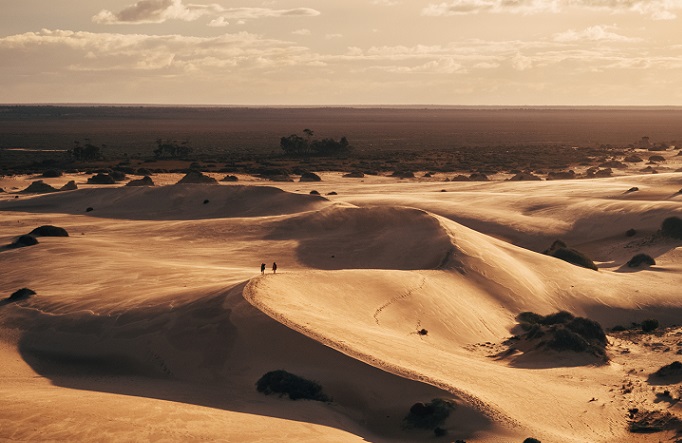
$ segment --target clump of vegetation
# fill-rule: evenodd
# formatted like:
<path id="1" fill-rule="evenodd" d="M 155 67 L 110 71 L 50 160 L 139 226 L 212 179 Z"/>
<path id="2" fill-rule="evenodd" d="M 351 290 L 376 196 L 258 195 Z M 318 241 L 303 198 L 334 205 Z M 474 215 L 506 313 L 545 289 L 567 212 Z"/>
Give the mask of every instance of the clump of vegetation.
<path id="1" fill-rule="evenodd" d="M 314 133 L 311 129 L 303 129 L 304 137 L 294 134 L 280 139 L 280 146 L 287 156 L 306 156 L 310 155 L 325 156 L 336 156 L 350 153 L 352 149 L 345 135 L 337 141 L 331 138 L 327 138 L 319 140 L 311 140 Z"/>
<path id="2" fill-rule="evenodd" d="M 648 254 L 641 253 L 634 256 L 627 262 L 627 266 L 633 268 L 644 266 L 651 266 L 656 264 L 655 260 Z"/>
<path id="3" fill-rule="evenodd" d="M 448 418 L 450 414 L 457 406 L 454 402 L 444 399 L 436 398 L 427 403 L 419 402 L 412 405 L 408 414 L 404 419 L 404 422 L 407 427 L 425 429 L 434 429 L 440 426 Z"/>
<path id="4" fill-rule="evenodd" d="M 642 321 L 641 325 L 642 331 L 646 333 L 655 331 L 659 326 L 659 321 L 655 319 L 647 319 L 643 321 Z"/>
<path id="5" fill-rule="evenodd" d="M 567 311 L 560 311 L 546 316 L 531 312 L 523 312 L 516 317 L 521 327 L 526 333 L 519 338 L 525 340 L 540 340 L 536 347 L 540 349 L 544 347 L 559 351 L 587 352 L 602 358 L 606 357 L 605 349 L 608 343 L 603 329 L 598 322 L 582 317 L 576 317 Z"/>
<path id="6" fill-rule="evenodd" d="M 546 250 L 543 253 L 578 266 L 594 270 L 599 270 L 591 259 L 581 252 L 575 249 L 568 247 L 562 240 L 557 240 Z"/>
<path id="7" fill-rule="evenodd" d="M 665 219 L 662 223 L 661 228 L 661 233 L 665 236 L 670 237 L 676 239 L 682 239 L 682 220 L 678 217 L 673 216 Z"/>
<path id="8" fill-rule="evenodd" d="M 29 298 L 31 296 L 37 294 L 32 290 L 28 288 L 23 288 L 16 291 L 10 295 L 7 299 L 8 301 L 13 302 Z"/>
<path id="9" fill-rule="evenodd" d="M 90 184 L 115 184 L 116 181 L 113 176 L 107 173 L 97 173 L 97 174 L 89 178 L 88 177 L 87 183 Z"/>
<path id="10" fill-rule="evenodd" d="M 283 370 L 275 370 L 265 374 L 256 382 L 257 391 L 267 395 L 272 394 L 287 395 L 291 400 L 306 399 L 325 402 L 330 401 L 329 397 L 322 392 L 322 387 L 318 383 L 303 378 Z"/>
<path id="11" fill-rule="evenodd" d="M 35 245 L 39 243 L 35 237 L 31 235 L 20 235 L 14 242 L 9 245 L 10 248 L 19 248 L 31 246 Z"/>
<path id="12" fill-rule="evenodd" d="M 302 173 L 300 178 L 299 181 L 302 182 L 317 182 L 321 181 L 321 177 L 315 173 L 306 171 Z"/>
<path id="13" fill-rule="evenodd" d="M 630 229 L 626 231 L 626 236 L 629 237 L 635 236 L 637 233 L 637 231 L 633 228 Z"/>
<path id="14" fill-rule="evenodd" d="M 194 149 L 189 146 L 189 142 L 186 140 L 180 143 L 175 141 L 158 139 L 156 141 L 157 147 L 153 152 L 156 159 L 181 159 L 188 158 Z"/>
<path id="15" fill-rule="evenodd" d="M 629 426 L 629 431 L 632 433 L 654 433 L 666 431 L 671 431 L 682 432 L 682 420 L 681 420 L 669 412 L 651 411 L 639 411 L 639 410 L 631 414 L 631 418 Z"/>
<path id="16" fill-rule="evenodd" d="M 148 176 L 144 176 L 144 177 L 140 179 L 132 180 L 125 185 L 128 186 L 132 186 L 130 187 L 141 186 L 154 186 L 155 184 L 152 179 Z"/>
<path id="17" fill-rule="evenodd" d="M 60 170 L 52 168 L 46 170 L 42 173 L 42 177 L 49 178 L 53 178 L 60 177 L 63 175 L 61 170 Z"/>
<path id="18" fill-rule="evenodd" d="M 524 440 L 523 443 L 541 443 L 541 441 L 535 438 L 533 438 L 529 437 Z"/>
<path id="19" fill-rule="evenodd" d="M 43 225 L 32 230 L 28 235 L 39 236 L 64 237 L 69 237 L 68 232 L 63 228 L 51 225 Z"/>

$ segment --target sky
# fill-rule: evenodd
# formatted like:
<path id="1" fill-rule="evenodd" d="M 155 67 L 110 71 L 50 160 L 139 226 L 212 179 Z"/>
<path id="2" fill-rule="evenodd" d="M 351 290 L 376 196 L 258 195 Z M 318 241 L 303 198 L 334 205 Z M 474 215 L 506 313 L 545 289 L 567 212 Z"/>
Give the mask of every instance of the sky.
<path id="1" fill-rule="evenodd" d="M 226 105 L 632 105 L 682 105 L 682 0 L 265 0 L 261 1 L 187 0 L 0 0 L 0 103 L 86 103 Z"/>

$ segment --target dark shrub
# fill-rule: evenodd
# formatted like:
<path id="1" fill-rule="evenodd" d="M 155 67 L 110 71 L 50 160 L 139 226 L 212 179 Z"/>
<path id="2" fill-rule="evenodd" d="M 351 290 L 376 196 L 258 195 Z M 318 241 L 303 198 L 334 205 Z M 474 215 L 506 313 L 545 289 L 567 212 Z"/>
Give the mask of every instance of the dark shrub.
<path id="1" fill-rule="evenodd" d="M 567 247 L 565 243 L 559 240 L 558 240 L 553 243 L 551 247 L 543 252 L 543 253 L 570 263 L 579 266 L 594 270 L 598 269 L 591 259 L 581 252 L 575 249 Z"/>
<path id="2" fill-rule="evenodd" d="M 117 170 L 115 170 L 111 172 L 110 175 L 115 181 L 123 181 L 127 178 L 125 173 L 121 171 Z"/>
<path id="3" fill-rule="evenodd" d="M 637 232 L 636 230 L 631 228 L 632 229 L 630 229 L 626 231 L 626 235 L 627 237 L 631 237 L 637 234 Z"/>
<path id="4" fill-rule="evenodd" d="M 664 162 L 665 160 L 665 158 L 663 156 L 659 155 L 654 155 L 649 157 L 649 161 L 652 162 Z"/>
<path id="5" fill-rule="evenodd" d="M 487 175 L 483 173 L 473 173 L 469 176 L 469 180 L 472 181 L 488 181 L 489 179 Z"/>
<path id="6" fill-rule="evenodd" d="M 538 323 L 544 318 L 543 316 L 533 312 L 521 312 L 516 318 L 516 320 L 520 323 L 534 324 Z"/>
<path id="7" fill-rule="evenodd" d="M 577 352 L 582 352 L 588 350 L 589 344 L 586 339 L 582 337 L 578 334 L 562 326 L 557 326 L 554 332 L 552 340 L 550 340 L 548 344 L 551 348 L 559 351 L 566 350 L 571 350 Z"/>
<path id="8" fill-rule="evenodd" d="M 16 291 L 7 298 L 8 301 L 16 301 L 25 299 L 30 297 L 31 296 L 37 294 L 32 290 L 27 288 L 23 288 Z"/>
<path id="9" fill-rule="evenodd" d="M 642 320 L 641 327 L 643 332 L 651 332 L 655 330 L 659 327 L 659 323 L 658 320 L 654 319 L 647 319 L 643 321 Z"/>
<path id="10" fill-rule="evenodd" d="M 84 211 L 89 212 L 90 212 L 94 210 L 92 207 L 89 207 Z"/>
<path id="11" fill-rule="evenodd" d="M 12 248 L 18 248 L 32 246 L 38 244 L 38 241 L 34 236 L 30 235 L 23 235 L 19 237 L 13 242 L 13 243 L 9 245 Z"/>
<path id="12" fill-rule="evenodd" d="M 633 187 L 629 188 L 626 192 L 626 193 L 630 193 L 634 192 L 639 191 L 639 188 L 637 187 Z"/>
<path id="13" fill-rule="evenodd" d="M 337 192 L 333 191 L 330 192 L 325 195 L 328 195 L 333 196 L 338 195 Z"/>
<path id="14" fill-rule="evenodd" d="M 365 174 L 363 172 L 359 171 L 353 171 L 349 173 L 343 175 L 343 178 L 364 178 Z"/>
<path id="15" fill-rule="evenodd" d="M 642 266 L 650 266 L 656 264 L 655 260 L 648 254 L 640 253 L 632 257 L 627 263 L 628 267 L 634 268 Z"/>
<path id="16" fill-rule="evenodd" d="M 663 235 L 673 238 L 678 239 L 682 239 L 682 219 L 673 216 L 665 219 L 661 226 L 661 231 Z"/>
<path id="17" fill-rule="evenodd" d="M 537 439 L 528 437 L 522 442 L 525 443 L 541 443 L 541 441 Z"/>
<path id="18" fill-rule="evenodd" d="M 43 172 L 42 177 L 49 178 L 54 178 L 62 176 L 62 172 L 60 170 L 54 169 L 48 169 Z"/>
<path id="19" fill-rule="evenodd" d="M 438 427 L 447 419 L 451 412 L 456 406 L 453 402 L 446 400 L 437 398 L 426 404 L 421 402 L 414 404 L 410 409 L 409 414 L 403 419 L 408 427 L 427 429 L 432 429 Z"/>
<path id="20" fill-rule="evenodd" d="M 539 177 L 531 173 L 521 172 L 520 172 L 515 175 L 508 180 L 513 181 L 536 181 L 543 180 Z"/>
<path id="21" fill-rule="evenodd" d="M 470 181 L 469 177 L 462 175 L 457 175 L 450 180 L 453 181 Z"/>
<path id="22" fill-rule="evenodd" d="M 570 330 L 578 334 L 585 339 L 595 341 L 606 346 L 607 342 L 607 339 L 603 329 L 599 323 L 590 319 L 579 317 L 575 317 L 565 325 Z"/>
<path id="23" fill-rule="evenodd" d="M 317 383 L 295 375 L 283 370 L 277 370 L 266 373 L 256 382 L 257 391 L 267 395 L 272 394 L 288 395 L 290 399 L 294 400 L 301 399 L 306 399 L 326 402 L 331 400 L 322 392 L 322 387 Z"/>
<path id="24" fill-rule="evenodd" d="M 392 173 L 391 177 L 396 177 L 401 179 L 406 178 L 414 178 L 415 176 L 413 172 L 411 171 L 399 171 L 397 170 Z"/>
<path id="25" fill-rule="evenodd" d="M 620 332 L 628 330 L 623 326 L 621 325 L 615 325 L 617 326 L 613 326 L 611 329 L 612 332 Z"/>
<path id="26" fill-rule="evenodd" d="M 321 178 L 316 174 L 312 172 L 304 172 L 301 176 L 299 180 L 301 182 L 317 182 L 321 181 Z"/>
<path id="27" fill-rule="evenodd" d="M 225 182 L 236 182 L 238 181 L 238 177 L 233 175 L 227 175 L 220 181 Z"/>
<path id="28" fill-rule="evenodd" d="M 310 195 L 319 195 L 321 194 L 317 191 L 315 190 L 311 190 L 313 191 L 310 191 Z"/>
<path id="29" fill-rule="evenodd" d="M 146 168 L 140 168 L 136 170 L 135 175 L 148 176 L 149 176 L 153 175 L 152 171 Z"/>
<path id="30" fill-rule="evenodd" d="M 548 325 L 563 324 L 568 322 L 576 318 L 572 314 L 566 311 L 561 311 L 542 317 L 538 322 L 543 325 Z"/>
<path id="31" fill-rule="evenodd" d="M 63 228 L 51 225 L 44 225 L 39 227 L 32 230 L 28 235 L 39 236 L 64 237 L 69 237 L 68 232 Z"/>
<path id="32" fill-rule="evenodd" d="M 633 163 L 642 162 L 643 160 L 642 158 L 636 155 L 632 155 L 625 157 L 623 161 Z"/>
<path id="33" fill-rule="evenodd" d="M 115 184 L 115 180 L 110 174 L 102 173 L 97 173 L 97 174 L 89 178 L 88 177 L 87 183 L 90 184 Z"/>

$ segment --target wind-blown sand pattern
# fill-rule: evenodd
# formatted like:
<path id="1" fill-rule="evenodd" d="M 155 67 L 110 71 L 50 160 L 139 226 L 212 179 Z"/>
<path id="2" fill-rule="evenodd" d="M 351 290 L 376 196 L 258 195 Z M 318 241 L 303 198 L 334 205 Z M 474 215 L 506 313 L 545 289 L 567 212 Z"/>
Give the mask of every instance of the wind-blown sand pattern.
<path id="1" fill-rule="evenodd" d="M 24 286 L 38 293 L 30 298 L 0 305 L 0 440 L 117 441 L 134 440 L 264 442 L 407 442 L 422 441 L 519 442 L 530 436 L 545 442 L 634 442 L 675 441 L 675 429 L 649 434 L 628 432 L 629 409 L 638 408 L 682 416 L 679 402 L 655 395 L 665 387 L 678 399 L 681 384 L 654 383 L 649 375 L 680 357 L 682 306 L 682 242 L 656 234 L 664 218 L 682 215 L 682 176 L 678 173 L 560 181 L 467 183 L 389 180 L 384 177 L 345 180 L 340 173 L 324 173 L 319 183 L 172 185 L 145 188 L 88 186 L 81 174 L 45 180 L 56 186 L 75 179 L 81 189 L 45 195 L 0 194 L 0 242 L 4 245 L 46 223 L 66 228 L 70 237 L 40 237 L 37 246 L 0 250 L 3 299 Z M 575 352 L 507 353 L 506 339 L 516 334 L 516 315 L 527 310 L 546 315 L 562 309 L 597 321 L 606 328 L 654 318 L 668 329 L 657 334 L 609 334 L 608 363 Z M 265 372 L 282 369 L 320 383 L 333 402 L 295 401 L 256 393 L 255 383 Z M 448 435 L 436 438 L 431 431 L 404 429 L 402 421 L 412 404 L 435 398 L 453 399 L 458 405 L 443 426 Z M 600 270 L 585 269 L 539 253 L 559 238 L 593 258 Z M 653 256 L 657 264 L 648 268 L 629 269 L 625 263 L 639 251 Z M 33 179 L 12 177 L 0 183 L 5 190 L 24 189 Z M 154 177 L 156 183 L 175 182 L 179 176 Z M 269 269 L 274 260 L 280 265 L 276 275 Z M 268 265 L 265 276 L 258 271 L 262 261 Z"/>

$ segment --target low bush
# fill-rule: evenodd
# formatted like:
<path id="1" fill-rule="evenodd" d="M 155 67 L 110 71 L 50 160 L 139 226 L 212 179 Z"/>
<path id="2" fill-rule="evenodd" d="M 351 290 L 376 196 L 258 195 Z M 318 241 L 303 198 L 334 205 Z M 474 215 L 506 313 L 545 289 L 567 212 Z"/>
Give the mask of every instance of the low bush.
<path id="1" fill-rule="evenodd" d="M 34 291 L 28 288 L 23 288 L 16 291 L 7 298 L 8 301 L 12 302 L 25 299 L 30 297 L 31 296 L 36 294 Z"/>
<path id="2" fill-rule="evenodd" d="M 550 248 L 544 251 L 543 253 L 578 266 L 594 270 L 599 270 L 591 259 L 581 252 L 575 249 L 568 247 L 565 243 L 560 240 L 556 240 L 550 247 Z"/>
<path id="3" fill-rule="evenodd" d="M 11 248 L 19 248 L 31 246 L 35 245 L 39 243 L 35 237 L 31 235 L 21 235 L 11 244 L 8 246 Z"/>
<path id="4" fill-rule="evenodd" d="M 647 319 L 643 321 L 642 320 L 641 327 L 642 331 L 645 332 L 652 332 L 658 328 L 659 324 L 658 320 L 654 319 Z"/>
<path id="5" fill-rule="evenodd" d="M 524 439 L 523 443 L 541 443 L 541 441 L 535 438 L 529 438 L 531 437 Z"/>
<path id="6" fill-rule="evenodd" d="M 440 426 L 449 416 L 456 406 L 455 403 L 444 399 L 436 398 L 427 403 L 418 402 L 411 407 L 409 413 L 404 419 L 405 424 L 409 427 L 425 429 L 433 429 Z"/>
<path id="7" fill-rule="evenodd" d="M 63 228 L 51 225 L 43 225 L 32 230 L 28 235 L 39 236 L 64 237 L 69 237 L 68 232 Z"/>
<path id="8" fill-rule="evenodd" d="M 303 378 L 283 370 L 275 370 L 267 373 L 260 378 L 256 383 L 257 391 L 267 395 L 272 394 L 287 395 L 291 400 L 306 399 L 325 402 L 330 401 L 329 397 L 322 392 L 322 388 L 318 383 Z"/>
<path id="9" fill-rule="evenodd" d="M 661 228 L 661 233 L 666 236 L 677 239 L 682 239 L 682 219 L 673 216 L 665 219 L 662 223 Z"/>
<path id="10" fill-rule="evenodd" d="M 634 256 L 627 262 L 627 266 L 633 268 L 644 266 L 651 266 L 656 264 L 655 260 L 648 254 L 641 253 Z"/>

